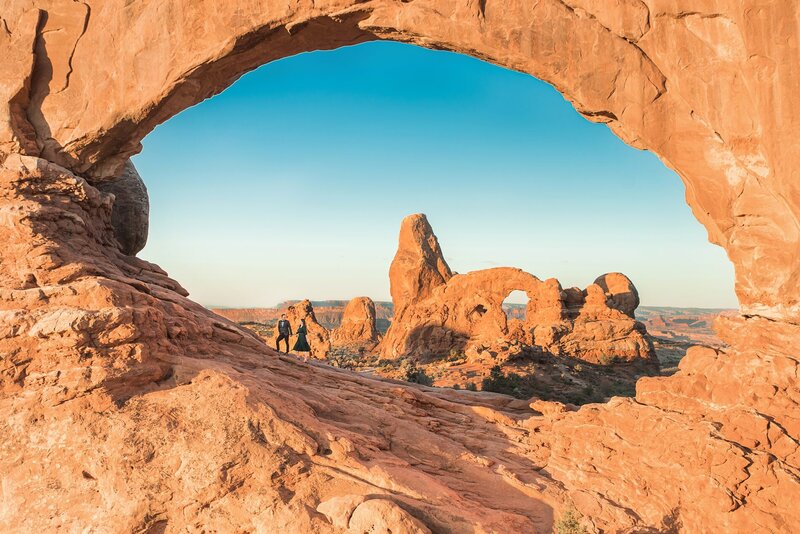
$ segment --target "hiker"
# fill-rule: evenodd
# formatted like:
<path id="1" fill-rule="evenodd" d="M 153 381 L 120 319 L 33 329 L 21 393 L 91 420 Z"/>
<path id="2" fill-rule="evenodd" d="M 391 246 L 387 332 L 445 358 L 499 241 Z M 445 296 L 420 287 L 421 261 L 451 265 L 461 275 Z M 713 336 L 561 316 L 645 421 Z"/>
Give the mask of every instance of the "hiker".
<path id="1" fill-rule="evenodd" d="M 294 351 L 299 352 L 304 352 L 309 353 L 311 350 L 307 340 L 307 327 L 305 321 L 305 319 L 301 319 L 301 323 L 297 330 L 297 340 L 293 348 Z M 304 355 L 304 360 L 308 362 L 308 354 Z"/>
<path id="2" fill-rule="evenodd" d="M 286 318 L 286 314 L 282 314 L 280 319 L 277 324 L 278 336 L 276 342 L 276 350 L 280 351 L 280 345 L 281 341 L 285 341 L 286 351 L 284 352 L 289 353 L 289 339 L 292 334 L 292 328 L 290 322 Z"/>

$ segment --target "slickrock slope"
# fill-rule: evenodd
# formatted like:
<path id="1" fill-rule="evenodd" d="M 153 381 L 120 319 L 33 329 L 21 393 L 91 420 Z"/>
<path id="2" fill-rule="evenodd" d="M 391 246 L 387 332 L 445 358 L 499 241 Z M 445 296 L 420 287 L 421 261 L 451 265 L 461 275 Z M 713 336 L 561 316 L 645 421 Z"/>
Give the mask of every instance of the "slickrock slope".
<path id="1" fill-rule="evenodd" d="M 369 297 L 355 297 L 345 307 L 340 325 L 331 334 L 331 344 L 335 346 L 355 345 L 364 346 L 374 346 L 380 338 L 376 325 L 376 311 L 374 302 Z"/>
<path id="2" fill-rule="evenodd" d="M 553 515 L 571 500 L 588 523 L 609 532 L 671 528 L 689 532 L 788 532 L 800 525 L 800 419 L 797 345 L 800 338 L 800 98 L 798 1 L 568 0 L 485 2 L 466 0 L 259 2 L 195 1 L 11 0 L 0 13 L 0 353 L 0 468 L 5 506 L 0 509 L 0 529 L 13 532 L 108 528 L 121 531 L 260 530 L 267 532 L 336 532 L 422 523 L 433 532 L 549 532 Z M 112 199 L 92 186 L 118 177 L 146 134 L 163 121 L 224 88 L 242 74 L 262 64 L 303 51 L 334 48 L 381 37 L 464 53 L 533 75 L 555 86 L 589 119 L 605 123 L 628 144 L 654 151 L 684 181 L 691 210 L 734 263 L 741 316 L 718 320 L 717 329 L 728 349 L 691 349 L 673 377 L 641 380 L 635 399 L 588 406 L 574 413 L 535 403 L 535 412 L 506 398 L 391 384 L 281 357 L 252 336 L 186 299 L 184 291 L 157 267 L 123 254 L 112 224 Z"/>
<path id="3" fill-rule="evenodd" d="M 634 319 L 634 311 L 639 302 L 638 294 L 629 279 L 620 273 L 605 274 L 584 290 L 571 288 L 564 290 L 555 278 L 544 281 L 518 269 L 502 267 L 463 274 L 436 276 L 439 266 L 447 266 L 433 230 L 423 214 L 405 217 L 401 225 L 398 249 L 390 269 L 390 284 L 397 313 L 380 349 L 385 358 L 411 357 L 427 360 L 446 357 L 454 350 L 460 353 L 516 344 L 554 355 L 568 355 L 594 363 L 602 363 L 605 357 L 628 361 L 642 359 L 657 365 L 655 353 L 643 325 Z M 525 320 L 507 319 L 501 303 L 515 290 L 525 291 L 529 298 Z"/>
<path id="4" fill-rule="evenodd" d="M 291 533 L 361 532 L 370 522 L 376 531 L 416 532 L 400 526 L 422 524 L 436 532 L 547 532 L 564 492 L 537 469 L 543 464 L 535 446 L 526 442 L 529 411 L 523 403 L 499 396 L 456 395 L 373 379 L 277 354 L 254 336 L 186 299 L 184 290 L 153 265 L 121 253 L 115 244 L 110 198 L 63 168 L 39 159 L 14 155 L 7 159 L 0 173 L 0 210 L 9 224 L 0 226 L 4 254 L 0 258 L 0 354 L 4 355 L 0 389 L 0 458 L 4 505 L 0 510 L 0 528 L 3 532 L 72 531 L 92 526 L 117 532 L 248 531 Z"/>

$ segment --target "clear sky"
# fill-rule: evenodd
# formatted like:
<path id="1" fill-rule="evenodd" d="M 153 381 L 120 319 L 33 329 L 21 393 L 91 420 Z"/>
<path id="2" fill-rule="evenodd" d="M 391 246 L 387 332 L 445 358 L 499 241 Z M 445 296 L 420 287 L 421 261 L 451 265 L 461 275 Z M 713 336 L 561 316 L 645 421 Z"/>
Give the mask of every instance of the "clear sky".
<path id="1" fill-rule="evenodd" d="M 181 113 L 149 134 L 134 161 L 149 188 L 151 200 L 151 239 L 140 256 L 160 265 L 189 290 L 193 299 L 203 304 L 238 307 L 271 306 L 284 299 L 344 299 L 361 295 L 389 301 L 388 267 L 395 252 L 400 221 L 409 213 L 426 212 L 452 269 L 461 272 L 500 266 L 516 266 L 543 278 L 557 277 L 563 285 L 584 287 L 605 272 L 622 271 L 635 282 L 644 305 L 734 307 L 733 270 L 722 249 L 708 243 L 706 231 L 691 215 L 680 179 L 652 154 L 628 147 L 604 126 L 585 121 L 554 88 L 536 79 L 461 55 L 384 42 L 289 57 L 247 74 L 221 94 Z"/>

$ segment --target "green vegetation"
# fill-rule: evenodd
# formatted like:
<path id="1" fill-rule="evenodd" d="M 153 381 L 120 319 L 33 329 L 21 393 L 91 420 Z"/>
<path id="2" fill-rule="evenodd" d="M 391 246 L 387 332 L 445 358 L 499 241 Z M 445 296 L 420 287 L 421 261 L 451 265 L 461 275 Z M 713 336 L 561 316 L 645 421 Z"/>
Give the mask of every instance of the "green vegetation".
<path id="1" fill-rule="evenodd" d="M 570 508 L 565 511 L 560 520 L 555 523 L 553 530 L 554 534 L 589 534 L 587 529 L 580 524 L 580 516 L 574 509 Z"/>
<path id="2" fill-rule="evenodd" d="M 429 386 L 433 386 L 433 379 L 425 373 L 425 371 L 417 367 L 416 364 L 404 362 L 404 379 L 408 382 Z"/>
<path id="3" fill-rule="evenodd" d="M 617 357 L 612 355 L 605 354 L 600 356 L 598 360 L 601 365 L 610 365 L 616 363 L 617 363 Z"/>
<path id="4" fill-rule="evenodd" d="M 490 371 L 490 376 L 482 381 L 482 390 L 505 394 L 520 398 L 526 398 L 533 389 L 531 383 L 534 377 L 528 377 L 524 378 L 514 373 L 504 374 L 500 365 L 495 365 Z"/>

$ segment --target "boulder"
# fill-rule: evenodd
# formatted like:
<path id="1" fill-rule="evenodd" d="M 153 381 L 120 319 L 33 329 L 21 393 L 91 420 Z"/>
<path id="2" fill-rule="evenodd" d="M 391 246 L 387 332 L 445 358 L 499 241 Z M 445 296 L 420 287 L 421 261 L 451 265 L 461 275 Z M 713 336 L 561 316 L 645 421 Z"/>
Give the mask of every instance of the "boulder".
<path id="1" fill-rule="evenodd" d="M 97 186 L 101 191 L 114 194 L 114 199 L 111 222 L 114 228 L 114 234 L 118 241 L 123 252 L 127 255 L 134 256 L 144 248 L 147 242 L 149 230 L 149 198 L 146 186 L 131 161 L 127 160 L 118 176 L 110 181 L 102 182 Z"/>
<path id="2" fill-rule="evenodd" d="M 340 325 L 331 333 L 331 344 L 335 346 L 355 345 L 367 347 L 376 345 L 380 338 L 376 325 L 376 311 L 374 302 L 369 297 L 356 297 L 347 303 L 344 309 Z"/>
<path id="3" fill-rule="evenodd" d="M 636 309 L 640 303 L 638 292 L 629 278 L 623 274 L 614 272 L 602 275 L 595 280 L 594 284 L 599 286 L 605 292 L 607 305 L 624 313 L 634 319 Z"/>
<path id="4" fill-rule="evenodd" d="M 349 521 L 348 534 L 431 534 L 431 530 L 421 522 L 392 501 L 384 499 L 370 499 L 358 505 L 353 512 Z"/>

